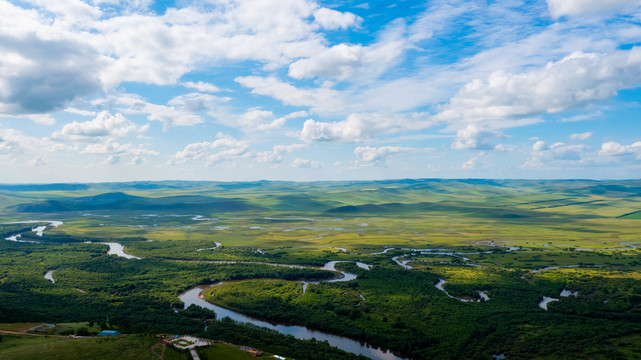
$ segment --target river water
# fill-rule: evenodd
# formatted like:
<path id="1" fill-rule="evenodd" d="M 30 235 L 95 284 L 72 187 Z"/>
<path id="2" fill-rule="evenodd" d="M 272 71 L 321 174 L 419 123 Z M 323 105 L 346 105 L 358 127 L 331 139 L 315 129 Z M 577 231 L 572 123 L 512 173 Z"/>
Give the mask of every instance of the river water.
<path id="1" fill-rule="evenodd" d="M 122 244 L 111 242 L 103 242 L 99 244 L 102 244 L 110 246 L 109 247 L 108 255 L 115 255 L 129 259 L 143 259 L 141 258 L 133 255 L 127 254 L 124 252 L 124 248 Z"/>
<path id="2" fill-rule="evenodd" d="M 193 304 L 205 308 L 212 310 L 216 313 L 218 320 L 227 317 L 238 322 L 245 323 L 250 323 L 254 325 L 274 330 L 280 333 L 293 336 L 298 339 L 308 340 L 314 338 L 319 341 L 327 341 L 330 345 L 351 353 L 363 355 L 371 359 L 380 360 L 406 360 L 399 357 L 388 351 L 381 350 L 345 337 L 337 336 L 314 330 L 302 326 L 274 324 L 264 321 L 214 305 L 199 297 L 205 288 L 195 287 L 183 293 L 179 297 L 184 303 L 186 308 Z"/>

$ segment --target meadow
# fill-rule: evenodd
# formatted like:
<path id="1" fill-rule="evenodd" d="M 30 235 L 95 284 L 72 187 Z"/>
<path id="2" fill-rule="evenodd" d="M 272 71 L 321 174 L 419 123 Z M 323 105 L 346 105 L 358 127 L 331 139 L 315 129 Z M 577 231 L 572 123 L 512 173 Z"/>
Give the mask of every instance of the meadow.
<path id="1" fill-rule="evenodd" d="M 194 306 L 185 309 L 178 295 L 192 287 L 225 282 L 204 291 L 205 300 L 256 318 L 289 325 L 299 325 L 389 349 L 402 359 L 486 359 L 503 354 L 510 359 L 633 359 L 641 353 L 641 237 L 641 181 L 568 181 L 407 179 L 383 181 L 296 183 L 284 182 L 223 183 L 170 181 L 149 183 L 59 184 L 32 186 L 2 186 L 0 193 L 0 236 L 18 241 L 0 240 L 0 323 L 60 323 L 89 322 L 97 329 L 117 329 L 145 348 L 144 334 L 161 333 L 191 334 L 246 345 L 297 359 L 354 359 L 363 357 L 333 348 L 321 341 L 304 340 L 219 318 L 211 311 Z M 0 343 L 0 357 L 20 358 L 20 343 L 34 342 L 30 354 L 79 346 L 69 340 L 18 339 L 5 335 Z M 339 261 L 337 269 L 358 276 L 352 281 L 327 282 L 340 274 L 320 268 L 329 261 Z M 108 242 L 123 244 L 124 252 L 142 259 L 108 255 Z M 544 297 L 553 299 L 544 310 L 540 304 Z M 42 236 L 32 228 L 46 226 Z M 55 283 L 43 277 L 50 270 Z M 64 222 L 55 228 L 48 221 Z M 371 265 L 367 270 L 355 262 Z M 11 223 L 30 220 L 36 223 Z"/>

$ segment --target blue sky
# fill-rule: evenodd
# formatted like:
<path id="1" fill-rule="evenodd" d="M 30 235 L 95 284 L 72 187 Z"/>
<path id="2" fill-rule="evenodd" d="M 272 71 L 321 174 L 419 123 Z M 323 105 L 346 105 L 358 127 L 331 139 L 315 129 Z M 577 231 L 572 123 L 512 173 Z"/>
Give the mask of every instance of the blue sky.
<path id="1" fill-rule="evenodd" d="M 425 1 L 204 0 L 200 1 L 40 0 L 0 1 L 0 146 L 1 182 L 71 182 L 181 179 L 192 180 L 321 180 L 444 177 L 449 178 L 579 178 L 608 179 L 638 178 L 641 173 L 641 6 L 639 0 Z"/>

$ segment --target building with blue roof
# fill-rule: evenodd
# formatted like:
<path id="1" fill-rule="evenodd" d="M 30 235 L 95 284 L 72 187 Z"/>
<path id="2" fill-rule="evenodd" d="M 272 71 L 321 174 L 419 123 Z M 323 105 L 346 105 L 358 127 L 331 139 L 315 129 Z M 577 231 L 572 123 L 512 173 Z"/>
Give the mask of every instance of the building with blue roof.
<path id="1" fill-rule="evenodd" d="M 102 330 L 99 334 L 98 332 L 98 336 L 113 336 L 120 335 L 120 332 L 113 330 Z"/>

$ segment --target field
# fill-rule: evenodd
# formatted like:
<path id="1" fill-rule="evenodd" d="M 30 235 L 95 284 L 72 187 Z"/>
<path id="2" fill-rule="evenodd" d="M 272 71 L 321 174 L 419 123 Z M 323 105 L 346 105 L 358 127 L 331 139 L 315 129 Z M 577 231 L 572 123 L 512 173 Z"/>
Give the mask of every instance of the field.
<path id="1" fill-rule="evenodd" d="M 641 325 L 641 219 L 641 181 L 605 181 L 449 180 L 427 179 L 356 182 L 329 182 L 307 183 L 269 182 L 239 183 L 179 182 L 88 184 L 77 188 L 55 184 L 34 188 L 4 187 L 0 197 L 0 232 L 3 239 L 18 236 L 12 241 L 0 240 L 0 323 L 0 329 L 11 330 L 12 323 L 56 323 L 69 333 L 94 333 L 102 329 L 116 329 L 125 334 L 171 333 L 190 334 L 249 346 L 296 359 L 355 359 L 359 356 L 333 348 L 323 342 L 303 340 L 218 318 L 212 311 L 195 306 L 186 308 L 177 295 L 196 286 L 223 283 L 203 291 L 206 300 L 237 312 L 276 323 L 302 326 L 392 350 L 401 359 L 486 359 L 503 353 L 510 359 L 557 359 L 568 358 L 623 359 L 639 357 Z M 0 357 L 29 359 L 66 340 L 58 338 L 21 338 L 5 335 L 0 343 Z M 131 335 L 118 340 L 91 338 L 74 346 L 99 348 L 98 340 L 119 347 L 123 341 L 137 342 L 143 360 L 151 355 L 145 336 Z M 320 268 L 330 261 L 339 261 L 336 270 L 358 276 L 352 281 L 327 282 L 341 273 Z M 107 242 L 122 244 L 126 253 L 142 259 L 132 259 L 108 254 Z M 545 296 L 556 300 L 543 309 L 539 304 Z M 203 358 L 216 358 L 206 354 L 219 350 L 199 349 Z M 31 229 L 46 226 L 42 236 Z M 55 282 L 43 276 L 50 271 Z M 21 346 L 33 349 L 20 353 Z M 49 221 L 62 221 L 54 227 Z M 31 220 L 35 223 L 10 223 Z"/>
<path id="2" fill-rule="evenodd" d="M 4 358 L 9 359 L 103 359 L 142 359 L 157 360 L 158 358 L 152 353 L 151 348 L 159 340 L 154 337 L 142 335 L 133 335 L 114 337 L 106 337 L 82 339 L 72 339 L 60 337 L 22 336 L 5 335 L 0 346 L 0 352 Z M 168 360 L 185 360 L 190 359 L 189 353 L 181 352 L 167 346 L 163 357 Z"/>

